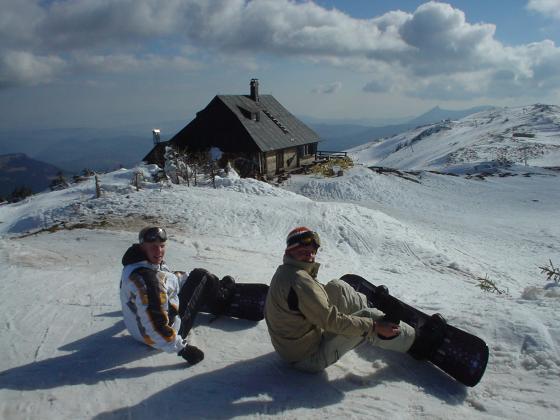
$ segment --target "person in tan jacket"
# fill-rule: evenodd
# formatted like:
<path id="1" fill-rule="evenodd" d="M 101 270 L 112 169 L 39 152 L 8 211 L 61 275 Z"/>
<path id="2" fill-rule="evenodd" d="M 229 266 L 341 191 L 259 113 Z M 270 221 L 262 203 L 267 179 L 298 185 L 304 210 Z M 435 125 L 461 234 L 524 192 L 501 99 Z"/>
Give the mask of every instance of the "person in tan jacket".
<path id="1" fill-rule="evenodd" d="M 403 322 L 396 324 L 383 320 L 384 313 L 376 309 L 368 307 L 365 295 L 357 292 L 345 282 L 336 279 L 323 286 L 317 279 L 319 264 L 315 262 L 316 253 L 320 246 L 320 239 L 318 234 L 305 227 L 299 227 L 292 230 L 287 237 L 287 246 L 283 261 L 272 278 L 265 306 L 265 317 L 273 347 L 283 359 L 296 369 L 311 372 L 318 372 L 335 363 L 344 354 L 367 340 L 381 348 L 402 352 L 408 352 L 415 340 L 415 329 Z"/>

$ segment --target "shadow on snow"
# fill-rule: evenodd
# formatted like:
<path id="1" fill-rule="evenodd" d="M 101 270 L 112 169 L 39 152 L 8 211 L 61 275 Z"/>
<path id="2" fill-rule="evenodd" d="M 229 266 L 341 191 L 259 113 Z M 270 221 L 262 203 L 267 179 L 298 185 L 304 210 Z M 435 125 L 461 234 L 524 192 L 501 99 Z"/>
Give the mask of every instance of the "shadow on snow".
<path id="1" fill-rule="evenodd" d="M 205 372 L 185 379 L 157 392 L 136 405 L 105 412 L 96 416 L 94 420 L 105 420 L 125 418 L 144 419 L 158 418 L 162 419 L 186 416 L 194 418 L 230 418 L 238 416 L 267 415 L 281 414 L 301 408 L 314 409 L 336 404 L 342 401 L 347 393 L 354 390 L 367 389 L 393 382 L 410 384 L 450 405 L 461 405 L 467 396 L 467 389 L 433 366 L 426 363 L 420 363 L 407 356 L 364 345 L 355 349 L 360 356 L 370 360 L 382 359 L 386 366 L 364 376 L 351 373 L 341 378 L 329 380 L 326 371 L 319 374 L 308 374 L 291 369 L 273 352 L 247 360 L 240 361 L 210 372 Z"/>
<path id="2" fill-rule="evenodd" d="M 119 335 L 126 329 L 122 320 L 110 327 L 68 344 L 63 345 L 59 350 L 73 352 L 67 354 L 27 364 L 0 372 L 0 387 L 18 390 L 34 390 L 55 388 L 60 386 L 82 384 L 94 384 L 102 381 L 120 378 L 130 378 L 141 377 L 159 371 L 168 370 L 179 365 L 165 366 L 123 367 L 123 365 L 150 357 L 160 353 L 138 342 L 128 335 Z M 107 317 L 122 316 L 120 311 L 98 315 Z"/>
<path id="3" fill-rule="evenodd" d="M 387 365 L 363 377 L 352 373 L 340 378 L 330 381 L 326 372 L 318 374 L 307 374 L 291 369 L 274 353 L 265 354 L 252 359 L 240 361 L 216 370 L 195 375 L 174 384 L 148 397 L 136 406 L 125 407 L 99 414 L 94 418 L 101 420 L 120 418 L 151 419 L 175 418 L 179 416 L 221 418 L 259 414 L 276 414 L 300 408 L 319 408 L 335 404 L 343 400 L 346 393 L 357 389 L 372 388 L 378 385 L 394 382 L 407 382 L 417 387 L 450 405 L 462 404 L 467 395 L 466 388 L 429 364 L 417 362 L 407 356 L 363 345 L 355 350 L 359 356 L 367 360 L 382 360 Z M 172 369 L 185 369 L 184 361 L 169 365 L 130 367 L 123 366 L 150 357 L 160 353 L 126 335 L 120 335 L 124 330 L 124 323 L 119 321 L 110 327 L 59 348 L 64 351 L 72 351 L 72 353 L 10 369 L 0 373 L 0 385 L 4 388 L 19 390 L 38 390 L 78 384 L 91 384 L 117 379 L 130 379 Z M 236 330 L 254 324 L 249 322 L 242 322 L 235 326 L 239 322 L 219 322 L 221 328 Z M 120 316 L 120 310 L 100 316 Z M 184 375 L 190 375 L 187 368 Z"/>

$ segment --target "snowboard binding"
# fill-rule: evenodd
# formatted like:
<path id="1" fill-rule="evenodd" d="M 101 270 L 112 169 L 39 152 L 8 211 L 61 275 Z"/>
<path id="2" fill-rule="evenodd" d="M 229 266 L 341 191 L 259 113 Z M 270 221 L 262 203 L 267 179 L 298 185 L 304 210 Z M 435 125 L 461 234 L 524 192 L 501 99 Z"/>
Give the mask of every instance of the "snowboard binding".
<path id="1" fill-rule="evenodd" d="M 232 276 L 227 275 L 217 282 L 215 291 L 214 292 L 214 296 L 211 297 L 207 303 L 208 308 L 210 313 L 212 313 L 215 317 L 215 319 L 225 314 L 228 308 L 231 303 L 234 296 L 235 286 L 235 281 Z"/>
<path id="2" fill-rule="evenodd" d="M 437 349 L 439 348 L 445 337 L 445 330 L 447 323 L 443 316 L 437 313 L 430 316 L 424 324 L 416 328 L 416 337 L 414 342 L 408 352 L 413 357 L 418 360 L 430 359 Z"/>
<path id="3" fill-rule="evenodd" d="M 376 308 L 383 312 L 385 315 L 383 319 L 388 322 L 399 324 L 402 319 L 403 309 L 401 303 L 397 299 L 390 295 L 387 287 L 383 285 L 376 287 L 376 292 L 373 298 L 373 302 L 371 302 L 371 306 Z"/>

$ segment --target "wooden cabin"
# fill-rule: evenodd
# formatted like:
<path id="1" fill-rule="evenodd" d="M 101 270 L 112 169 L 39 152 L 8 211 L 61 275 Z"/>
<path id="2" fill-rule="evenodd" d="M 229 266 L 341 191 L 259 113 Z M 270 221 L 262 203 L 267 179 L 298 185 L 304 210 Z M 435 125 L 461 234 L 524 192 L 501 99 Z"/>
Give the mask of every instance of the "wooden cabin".
<path id="1" fill-rule="evenodd" d="M 219 149 L 223 154 L 243 176 L 266 176 L 271 177 L 277 174 L 292 171 L 312 162 L 315 157 L 319 136 L 310 128 L 294 116 L 271 95 L 260 95 L 258 79 L 251 79 L 249 95 L 217 95 L 203 110 L 199 111 L 192 121 L 167 142 L 157 144 L 143 160 L 149 163 L 155 163 L 162 166 L 165 146 L 170 145 L 176 149 L 191 152 L 208 152 L 211 148 Z"/>

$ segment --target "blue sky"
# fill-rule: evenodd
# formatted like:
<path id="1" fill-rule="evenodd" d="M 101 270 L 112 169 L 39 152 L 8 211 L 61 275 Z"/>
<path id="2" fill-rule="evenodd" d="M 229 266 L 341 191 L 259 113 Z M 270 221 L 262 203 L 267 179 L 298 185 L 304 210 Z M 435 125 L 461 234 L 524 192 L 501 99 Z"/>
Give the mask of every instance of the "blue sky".
<path id="1" fill-rule="evenodd" d="M 298 1 L 284 0 L 73 0 L 44 1 L 34 0 L 0 0 L 0 124 L 2 128 L 106 127 L 144 122 L 189 119 L 217 94 L 248 94 L 250 78 L 259 78 L 261 93 L 271 93 L 294 114 L 329 119 L 378 120 L 418 115 L 436 105 L 453 109 L 482 105 L 513 106 L 538 102 L 560 104 L 560 0 L 426 1 L 337 0 Z"/>

